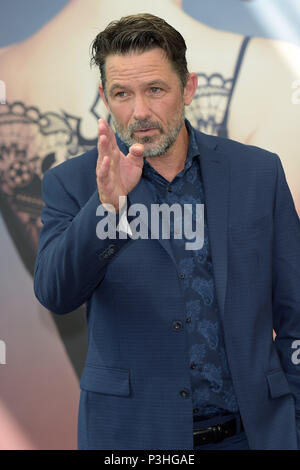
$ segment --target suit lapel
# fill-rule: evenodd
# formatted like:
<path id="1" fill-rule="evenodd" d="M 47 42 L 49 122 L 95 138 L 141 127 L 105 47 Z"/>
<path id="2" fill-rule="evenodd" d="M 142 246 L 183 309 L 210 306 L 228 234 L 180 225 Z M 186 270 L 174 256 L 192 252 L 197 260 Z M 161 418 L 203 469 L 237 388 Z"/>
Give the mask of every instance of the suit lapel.
<path id="1" fill-rule="evenodd" d="M 208 234 L 211 253 L 216 291 L 217 296 L 221 313 L 224 314 L 224 310 L 227 282 L 227 272 L 228 254 L 227 243 L 228 211 L 229 189 L 229 164 L 227 156 L 218 151 L 218 146 L 211 147 L 200 144 L 199 148 L 200 152 L 200 160 L 201 172 L 205 196 L 205 212 L 208 228 Z"/>
<path id="2" fill-rule="evenodd" d="M 145 207 L 146 205 L 148 217 L 144 217 L 143 213 L 139 214 L 139 218 L 142 222 L 148 231 L 148 238 L 155 238 L 167 252 L 176 265 L 169 239 L 165 239 L 160 237 L 155 228 L 151 226 L 151 204 L 155 204 L 153 197 L 144 179 L 142 177 L 138 184 L 130 193 L 128 197 L 130 205 L 135 204 L 143 204 Z"/>

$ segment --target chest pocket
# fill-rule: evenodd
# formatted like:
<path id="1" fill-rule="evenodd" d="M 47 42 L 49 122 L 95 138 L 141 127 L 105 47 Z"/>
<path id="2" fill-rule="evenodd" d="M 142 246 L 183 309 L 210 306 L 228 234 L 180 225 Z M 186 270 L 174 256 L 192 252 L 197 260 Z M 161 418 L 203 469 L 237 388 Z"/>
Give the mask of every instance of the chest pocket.
<path id="1" fill-rule="evenodd" d="M 279 369 L 271 371 L 266 375 L 266 378 L 268 385 L 271 398 L 277 398 L 284 395 L 291 394 L 291 390 L 285 374 L 283 370 Z"/>

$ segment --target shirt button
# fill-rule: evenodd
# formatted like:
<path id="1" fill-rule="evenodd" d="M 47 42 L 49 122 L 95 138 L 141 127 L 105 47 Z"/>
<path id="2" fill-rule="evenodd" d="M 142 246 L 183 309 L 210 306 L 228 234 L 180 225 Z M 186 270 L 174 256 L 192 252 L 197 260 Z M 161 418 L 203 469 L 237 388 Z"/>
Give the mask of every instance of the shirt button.
<path id="1" fill-rule="evenodd" d="M 191 369 L 195 369 L 196 368 L 196 364 L 195 363 L 191 363 L 190 366 Z"/>
<path id="2" fill-rule="evenodd" d="M 180 279 L 184 279 L 185 277 L 186 276 L 182 273 L 179 275 Z"/>
<path id="3" fill-rule="evenodd" d="M 181 321 L 174 321 L 173 324 L 173 330 L 178 331 L 183 327 L 183 325 Z"/>
<path id="4" fill-rule="evenodd" d="M 186 319 L 186 323 L 191 323 L 191 317 L 187 317 Z"/>
<path id="5" fill-rule="evenodd" d="M 199 410 L 198 408 L 194 408 L 193 411 L 194 414 L 196 414 L 200 411 Z"/>
<path id="6" fill-rule="evenodd" d="M 180 396 L 183 398 L 188 398 L 189 396 L 189 391 L 186 389 L 184 389 L 180 391 Z"/>
<path id="7" fill-rule="evenodd" d="M 172 187 L 170 186 L 167 187 L 168 192 L 172 192 Z"/>

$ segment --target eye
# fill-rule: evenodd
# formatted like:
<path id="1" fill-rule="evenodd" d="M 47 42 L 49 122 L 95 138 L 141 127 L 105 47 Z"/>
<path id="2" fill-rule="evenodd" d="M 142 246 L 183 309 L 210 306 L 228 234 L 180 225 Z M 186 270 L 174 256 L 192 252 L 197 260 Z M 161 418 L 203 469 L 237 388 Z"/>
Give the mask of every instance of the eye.
<path id="1" fill-rule="evenodd" d="M 154 94 L 158 94 L 163 90 L 159 87 L 151 87 L 151 92 Z"/>
<path id="2" fill-rule="evenodd" d="M 124 91 L 119 91 L 121 92 L 117 92 L 115 95 L 115 97 L 122 98 L 126 97 L 127 95 L 128 94 Z"/>

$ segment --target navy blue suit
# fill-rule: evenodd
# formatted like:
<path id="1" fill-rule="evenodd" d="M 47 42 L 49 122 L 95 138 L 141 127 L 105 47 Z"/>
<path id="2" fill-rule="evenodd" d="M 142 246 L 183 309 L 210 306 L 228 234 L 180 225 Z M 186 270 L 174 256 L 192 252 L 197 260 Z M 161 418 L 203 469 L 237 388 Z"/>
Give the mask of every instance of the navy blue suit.
<path id="1" fill-rule="evenodd" d="M 190 381 L 184 329 L 173 331 L 174 321 L 184 321 L 184 304 L 180 276 L 175 267 L 169 239 L 150 239 L 143 239 L 99 239 L 96 234 L 98 198 L 95 172 L 97 148 L 67 161 L 46 172 L 42 185 L 45 207 L 42 214 L 43 225 L 35 267 L 34 288 L 36 296 L 45 307 L 57 314 L 66 314 L 86 302 L 88 327 L 88 352 L 80 383 L 81 390 L 78 421 L 78 449 L 193 449 L 193 413 L 191 399 L 180 392 L 190 387 Z M 292 362 L 292 343 L 300 337 L 300 222 L 278 156 L 264 150 L 219 137 L 209 136 L 196 131 L 205 197 L 215 282 L 229 366 L 250 449 L 299 449 L 300 387 L 300 366 Z M 144 203 L 150 215 L 151 195 L 142 178 L 128 196 L 129 204 Z M 273 342 L 273 327 L 277 335 Z M 119 147 L 126 151 L 118 139 Z"/>

